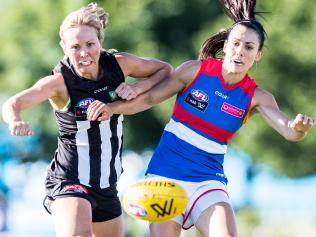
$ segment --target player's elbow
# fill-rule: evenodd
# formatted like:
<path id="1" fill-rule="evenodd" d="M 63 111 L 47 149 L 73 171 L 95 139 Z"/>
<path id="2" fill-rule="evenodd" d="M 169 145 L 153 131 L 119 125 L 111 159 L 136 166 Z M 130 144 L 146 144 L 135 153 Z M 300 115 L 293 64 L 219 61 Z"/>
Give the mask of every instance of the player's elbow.
<path id="1" fill-rule="evenodd" d="M 174 69 L 170 64 L 166 63 L 164 66 L 164 71 L 166 72 L 166 76 L 169 76 L 173 70 Z"/>
<path id="2" fill-rule="evenodd" d="M 157 104 L 157 102 L 154 97 L 147 93 L 145 93 L 144 96 L 142 106 L 144 109 L 142 110 L 144 110 L 148 109 Z"/>

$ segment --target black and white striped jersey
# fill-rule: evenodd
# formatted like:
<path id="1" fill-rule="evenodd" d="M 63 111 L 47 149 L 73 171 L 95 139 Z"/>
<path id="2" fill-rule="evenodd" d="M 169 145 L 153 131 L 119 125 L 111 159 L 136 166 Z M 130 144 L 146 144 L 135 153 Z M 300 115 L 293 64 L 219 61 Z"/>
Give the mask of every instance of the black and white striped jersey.
<path id="1" fill-rule="evenodd" d="M 97 81 L 90 80 L 80 77 L 75 71 L 68 58 L 64 58 L 54 69 L 54 73 L 62 73 L 70 98 L 69 106 L 64 111 L 55 111 L 56 120 L 59 128 L 58 147 L 56 151 L 54 159 L 50 167 L 49 173 L 56 178 L 71 180 L 87 186 L 99 188 L 104 188 L 115 185 L 122 171 L 121 158 L 123 136 L 122 132 L 123 120 L 123 115 L 113 115 L 110 120 L 100 122 L 96 121 L 87 121 L 86 116 L 86 112 L 89 104 L 96 100 L 108 103 L 116 99 L 115 90 L 124 80 L 124 76 L 118 63 L 113 55 L 106 52 L 102 52 L 100 58 L 100 66 L 104 72 Z"/>

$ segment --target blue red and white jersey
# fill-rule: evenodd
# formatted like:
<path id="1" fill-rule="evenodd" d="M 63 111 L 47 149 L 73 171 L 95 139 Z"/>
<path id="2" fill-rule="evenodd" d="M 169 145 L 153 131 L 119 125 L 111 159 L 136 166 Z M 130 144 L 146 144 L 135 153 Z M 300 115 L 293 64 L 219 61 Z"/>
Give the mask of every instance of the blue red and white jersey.
<path id="1" fill-rule="evenodd" d="M 239 82 L 233 85 L 226 85 L 222 76 L 222 60 L 212 58 L 208 58 L 202 62 L 201 67 L 196 77 L 186 89 L 177 95 L 172 116 L 165 128 L 159 144 L 156 149 L 148 167 L 147 173 L 155 174 L 167 177 L 186 181 L 199 182 L 207 180 L 218 180 L 227 182 L 223 169 L 224 156 L 227 150 L 227 143 L 247 119 L 252 99 L 256 85 L 255 81 L 247 75 Z"/>

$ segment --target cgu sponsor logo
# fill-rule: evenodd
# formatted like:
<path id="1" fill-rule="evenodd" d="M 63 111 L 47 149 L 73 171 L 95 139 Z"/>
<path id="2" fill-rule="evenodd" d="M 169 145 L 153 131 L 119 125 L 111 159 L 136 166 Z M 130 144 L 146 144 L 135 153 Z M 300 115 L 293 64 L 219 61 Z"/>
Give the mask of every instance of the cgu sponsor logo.
<path id="1" fill-rule="evenodd" d="M 230 99 L 229 98 L 229 97 L 221 92 L 217 91 L 215 91 L 215 95 L 220 97 L 226 100 Z"/>
<path id="2" fill-rule="evenodd" d="M 94 93 L 98 93 L 104 91 L 108 89 L 108 86 L 105 86 L 105 87 L 98 89 L 94 90 Z"/>
<path id="3" fill-rule="evenodd" d="M 196 89 L 195 89 L 191 91 L 191 93 L 194 99 L 196 99 L 198 101 L 203 101 L 207 102 L 208 100 L 208 95 L 204 92 L 200 90 Z"/>
<path id="4" fill-rule="evenodd" d="M 147 211 L 143 208 L 135 204 L 129 204 L 127 207 L 127 211 L 131 214 L 137 217 L 141 217 L 142 218 L 147 216 L 148 215 Z"/>
<path id="5" fill-rule="evenodd" d="M 95 99 L 93 98 L 88 98 L 80 100 L 77 104 L 77 107 L 82 108 L 88 108 L 91 103 L 95 101 Z"/>

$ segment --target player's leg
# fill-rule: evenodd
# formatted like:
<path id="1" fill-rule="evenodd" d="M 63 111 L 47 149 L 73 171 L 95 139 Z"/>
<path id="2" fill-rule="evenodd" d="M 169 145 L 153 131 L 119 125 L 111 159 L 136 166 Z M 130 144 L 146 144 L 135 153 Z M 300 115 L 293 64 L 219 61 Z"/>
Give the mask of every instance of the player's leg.
<path id="1" fill-rule="evenodd" d="M 221 202 L 213 205 L 204 210 L 199 217 L 195 224 L 196 228 L 200 231 L 203 237 L 236 237 L 237 233 L 235 219 L 234 212 L 230 204 L 225 202 Z"/>
<path id="2" fill-rule="evenodd" d="M 88 237 L 92 237 L 92 210 L 91 205 L 89 201 L 83 198 L 73 197 L 62 197 L 64 198 L 59 198 L 52 202 L 51 209 L 54 220 L 56 232 L 56 237 L 63 237 L 67 236 L 68 237 L 73 236 Z"/>
<path id="3" fill-rule="evenodd" d="M 122 215 L 111 220 L 100 222 L 95 222 L 92 224 L 93 230 L 93 237 L 123 237 L 124 235 L 123 226 Z"/>
<path id="4" fill-rule="evenodd" d="M 168 221 L 164 222 L 156 222 L 150 223 L 150 237 L 160 237 L 164 236 L 173 237 L 180 237 L 182 227 L 181 226 L 181 225 L 174 221 Z"/>
<path id="5" fill-rule="evenodd" d="M 227 191 L 226 185 L 219 181 L 213 180 L 209 180 L 211 181 L 201 182 L 199 187 L 190 198 L 190 202 L 188 206 L 189 211 L 185 213 L 184 223 L 183 226 L 188 227 L 193 224 L 194 224 L 197 230 L 205 237 L 236 237 L 236 227 L 234 213 L 230 203 L 229 197 Z"/>
<path id="6" fill-rule="evenodd" d="M 95 201 L 96 205 L 92 212 L 92 231 L 94 237 L 123 237 L 124 233 L 122 213 L 121 204 L 117 194 L 118 192 L 115 185 L 114 187 L 110 187 L 103 189 L 90 189 L 89 196 Z"/>

